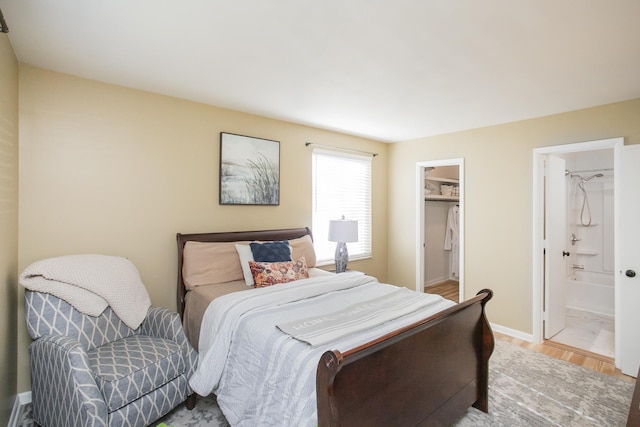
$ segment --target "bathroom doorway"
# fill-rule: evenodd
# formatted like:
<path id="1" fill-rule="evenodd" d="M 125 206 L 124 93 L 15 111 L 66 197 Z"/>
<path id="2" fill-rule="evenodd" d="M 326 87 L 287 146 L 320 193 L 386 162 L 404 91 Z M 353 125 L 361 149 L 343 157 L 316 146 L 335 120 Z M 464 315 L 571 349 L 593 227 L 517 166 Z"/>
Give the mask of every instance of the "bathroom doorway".
<path id="1" fill-rule="evenodd" d="M 456 292 L 458 301 L 464 301 L 464 159 L 448 159 L 444 160 L 418 162 L 416 170 L 417 202 L 416 247 L 416 291 L 429 292 L 429 287 L 436 289 L 453 288 Z"/>
<path id="2" fill-rule="evenodd" d="M 614 191 L 614 148 L 603 148 L 551 154 L 546 154 L 545 189 L 545 240 L 549 250 L 545 259 L 545 300 L 544 339 L 577 348 L 613 359 L 615 355 L 615 310 Z"/>
<path id="3" fill-rule="evenodd" d="M 546 200 L 547 193 L 554 189 L 563 188 L 568 192 L 573 184 L 575 194 L 584 196 L 579 184 L 584 181 L 583 186 L 587 190 L 589 207 L 592 211 L 591 224 L 583 205 L 584 199 L 579 197 L 573 221 L 581 221 L 579 226 L 592 230 L 607 228 L 598 225 L 593 212 L 595 196 L 590 195 L 596 191 L 588 188 L 587 182 L 602 180 L 601 185 L 606 185 L 607 173 L 613 173 L 613 240 L 605 236 L 602 245 L 607 245 L 606 240 L 613 246 L 613 277 L 615 364 L 624 374 L 636 377 L 640 363 L 640 342 L 637 338 L 637 326 L 640 322 L 640 311 L 636 308 L 640 297 L 639 276 L 636 272 L 640 271 L 640 247 L 636 244 L 640 239 L 640 200 L 634 196 L 637 192 L 636 186 L 640 179 L 640 145 L 624 145 L 623 137 L 603 140 L 538 148 L 533 150 L 533 268 L 532 273 L 533 295 L 532 342 L 542 343 L 547 327 L 547 335 L 556 336 L 554 321 L 567 318 L 557 314 L 566 310 L 566 304 L 557 304 L 558 296 L 567 298 L 569 284 L 567 278 L 576 277 L 575 286 L 588 286 L 594 275 L 584 274 L 586 267 L 592 268 L 591 263 L 570 262 L 571 252 L 589 260 L 599 251 L 582 245 L 581 237 L 573 234 L 567 221 L 555 221 L 568 227 L 558 240 L 557 232 L 545 229 L 555 224 L 551 219 L 562 219 L 562 215 L 549 210 L 556 204 Z M 609 149 L 613 154 L 613 171 L 603 171 L 565 167 L 565 155 L 604 149 L 599 154 L 607 153 Z M 607 256 L 601 255 L 599 265 L 606 267 L 607 263 Z M 547 166 L 555 172 L 547 173 Z M 590 240 L 587 235 L 585 243 Z"/>

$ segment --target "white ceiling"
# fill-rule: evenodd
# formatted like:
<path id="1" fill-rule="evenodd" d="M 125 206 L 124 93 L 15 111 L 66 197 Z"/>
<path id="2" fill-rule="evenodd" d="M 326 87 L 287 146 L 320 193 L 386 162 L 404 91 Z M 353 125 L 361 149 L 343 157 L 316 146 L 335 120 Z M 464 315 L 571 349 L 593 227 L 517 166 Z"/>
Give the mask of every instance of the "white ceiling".
<path id="1" fill-rule="evenodd" d="M 260 115 L 390 142 L 394 142 L 541 116 L 640 97 L 640 0 L 173 0 L 0 0 L 0 7 L 10 29 L 9 37 L 19 61 L 46 69 Z"/>

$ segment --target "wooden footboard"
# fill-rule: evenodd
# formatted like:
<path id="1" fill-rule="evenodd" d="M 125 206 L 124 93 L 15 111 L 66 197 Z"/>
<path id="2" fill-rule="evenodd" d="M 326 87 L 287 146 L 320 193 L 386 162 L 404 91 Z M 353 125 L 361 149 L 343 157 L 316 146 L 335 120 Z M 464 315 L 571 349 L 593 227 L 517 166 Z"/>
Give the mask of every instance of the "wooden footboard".
<path id="1" fill-rule="evenodd" d="M 492 298 L 492 290 L 482 290 L 473 298 L 450 308 L 422 321 L 347 352 L 331 351 L 324 353 L 318 365 L 316 383 L 319 426 L 412 426 L 416 425 L 449 426 L 472 406 L 488 413 L 488 361 L 494 347 L 493 334 L 485 315 L 485 304 Z"/>

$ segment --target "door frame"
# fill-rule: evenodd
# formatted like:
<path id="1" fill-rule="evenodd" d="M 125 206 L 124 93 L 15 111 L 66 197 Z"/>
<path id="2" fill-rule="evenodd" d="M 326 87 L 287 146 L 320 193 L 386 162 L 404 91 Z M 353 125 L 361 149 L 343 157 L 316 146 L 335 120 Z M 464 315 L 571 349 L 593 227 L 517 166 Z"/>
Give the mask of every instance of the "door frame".
<path id="1" fill-rule="evenodd" d="M 544 168 L 544 160 L 546 155 L 568 153 L 601 149 L 614 149 L 614 213 L 616 220 L 614 226 L 614 246 L 617 250 L 619 232 L 617 216 L 618 210 L 619 161 L 624 141 L 622 137 L 559 145 L 537 148 L 533 150 L 533 225 L 532 230 L 533 254 L 532 277 L 533 302 L 532 315 L 532 338 L 534 343 L 541 343 L 543 338 L 544 276 L 544 259 L 543 255 L 544 245 L 544 205 L 545 201 L 544 186 L 545 173 Z M 616 357 L 618 354 L 618 328 L 616 328 Z M 619 315 L 617 309 L 614 320 L 617 324 Z M 614 290 L 617 300 L 618 287 Z"/>
<path id="2" fill-rule="evenodd" d="M 464 300 L 464 235 L 464 197 L 465 191 L 464 158 L 452 158 L 450 159 L 420 161 L 416 163 L 416 262 L 416 282 L 415 289 L 419 292 L 424 292 L 425 265 L 424 259 L 425 253 L 425 209 L 424 178 L 424 169 L 428 167 L 458 166 L 459 180 L 459 291 L 459 302 Z"/>
<path id="3" fill-rule="evenodd" d="M 543 265 L 544 282 L 543 289 L 544 306 L 543 315 L 543 338 L 548 339 L 558 333 L 566 327 L 566 317 L 565 312 L 567 287 L 566 283 L 567 273 L 567 261 L 564 254 L 568 252 L 569 242 L 567 238 L 568 221 L 567 202 L 568 196 L 566 174 L 566 161 L 562 156 L 545 155 L 545 227 L 544 249 L 545 255 Z M 564 282 L 555 283 L 559 279 Z"/>

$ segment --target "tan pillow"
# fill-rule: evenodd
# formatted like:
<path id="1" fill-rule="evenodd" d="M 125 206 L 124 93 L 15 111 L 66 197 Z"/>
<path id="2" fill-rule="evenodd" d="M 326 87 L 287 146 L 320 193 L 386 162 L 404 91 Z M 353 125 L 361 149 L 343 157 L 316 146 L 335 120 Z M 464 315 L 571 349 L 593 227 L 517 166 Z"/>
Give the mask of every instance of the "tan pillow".
<path id="1" fill-rule="evenodd" d="M 243 273 L 235 244 L 241 242 L 199 242 L 189 241 L 185 243 L 183 255 L 183 265 L 182 270 L 185 287 L 190 290 L 198 286 L 229 282 L 243 279 Z"/>
<path id="2" fill-rule="evenodd" d="M 292 260 L 298 260 L 299 258 L 304 256 L 307 266 L 311 268 L 316 266 L 316 256 L 315 251 L 311 237 L 308 235 L 302 236 L 304 237 L 289 240 L 289 244 L 292 248 Z"/>

